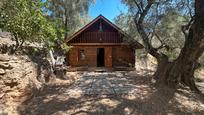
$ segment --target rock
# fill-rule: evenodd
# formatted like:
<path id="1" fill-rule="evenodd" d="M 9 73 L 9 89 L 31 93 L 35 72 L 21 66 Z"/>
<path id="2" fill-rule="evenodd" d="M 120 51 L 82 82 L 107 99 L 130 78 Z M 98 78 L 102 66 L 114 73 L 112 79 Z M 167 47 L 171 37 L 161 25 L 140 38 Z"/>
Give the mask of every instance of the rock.
<path id="1" fill-rule="evenodd" d="M 19 97 L 23 94 L 17 91 L 14 92 L 10 92 L 6 94 L 9 94 L 11 97 L 15 98 L 13 97 Z"/>
<path id="2" fill-rule="evenodd" d="M 9 86 L 10 88 L 14 88 L 13 87 L 18 85 L 19 83 L 18 79 L 19 80 L 20 79 L 15 78 L 5 77 L 8 79 L 4 79 L 4 84 L 5 86 Z"/>
<path id="3" fill-rule="evenodd" d="M 6 63 L 0 62 L 0 68 L 5 69 L 13 69 L 13 67 L 8 63 Z"/>
<path id="4" fill-rule="evenodd" d="M 0 61 L 9 61 L 9 60 L 8 56 L 4 55 L 0 55 Z"/>
<path id="5" fill-rule="evenodd" d="M 6 74 L 5 70 L 0 68 L 0 75 L 2 75 Z"/>
<path id="6" fill-rule="evenodd" d="M 9 82 L 5 83 L 7 82 L 3 83 L 7 86 L 10 86 L 10 88 L 14 88 L 13 87 L 18 85 L 20 83 L 16 82 L 12 81 L 13 82 Z"/>
<path id="7" fill-rule="evenodd" d="M 0 95 L 0 99 L 2 99 L 2 98 L 5 94 L 6 93 L 1 93 Z"/>
<path id="8" fill-rule="evenodd" d="M 12 60 L 18 60 L 18 58 L 17 57 L 13 57 Z"/>
<path id="9" fill-rule="evenodd" d="M 3 89 L 2 92 L 7 93 L 12 91 L 14 90 L 9 87 L 11 86 L 6 86 L 1 89 Z"/>

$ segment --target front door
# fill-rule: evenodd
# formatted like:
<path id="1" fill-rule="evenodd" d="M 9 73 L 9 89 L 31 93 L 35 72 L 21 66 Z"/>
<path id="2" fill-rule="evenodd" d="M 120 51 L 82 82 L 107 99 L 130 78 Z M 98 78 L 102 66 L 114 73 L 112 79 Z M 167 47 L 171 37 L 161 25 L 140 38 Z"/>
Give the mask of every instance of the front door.
<path id="1" fill-rule="evenodd" d="M 105 50 L 105 67 L 111 68 L 112 66 L 112 47 L 106 47 Z"/>
<path id="2" fill-rule="evenodd" d="M 105 62 L 104 59 L 105 56 L 104 53 L 105 55 L 104 48 L 97 48 L 97 67 L 104 67 L 105 64 L 103 63 Z"/>

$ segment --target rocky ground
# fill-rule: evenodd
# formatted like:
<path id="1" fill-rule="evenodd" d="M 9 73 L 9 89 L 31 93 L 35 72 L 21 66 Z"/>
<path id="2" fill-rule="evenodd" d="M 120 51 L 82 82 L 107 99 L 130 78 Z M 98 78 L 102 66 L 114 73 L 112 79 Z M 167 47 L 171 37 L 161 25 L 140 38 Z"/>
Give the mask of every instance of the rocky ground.
<path id="1" fill-rule="evenodd" d="M 18 114 L 17 107 L 23 102 L 30 99 L 37 95 L 46 84 L 52 85 L 67 84 L 72 84 L 75 79 L 72 77 L 68 77 L 71 79 L 67 80 L 61 80 L 57 78 L 57 79 L 48 83 L 44 84 L 40 82 L 39 81 L 38 77 L 39 75 L 38 64 L 32 61 L 29 57 L 20 55 L 15 55 L 1 54 L 0 57 L 0 115 L 4 113 L 6 114 L 8 113 L 9 115 Z"/>
<path id="2" fill-rule="evenodd" d="M 46 80 L 47 79 L 42 80 L 42 78 L 46 78 L 49 74 L 46 68 L 50 66 L 49 65 L 44 57 L 44 56 L 39 47 L 33 47 L 33 44 L 29 45 L 27 46 L 29 47 L 24 47 L 22 51 L 20 52 L 16 52 L 16 54 L 11 54 L 11 50 L 14 43 L 10 38 L 2 37 L 0 35 L 0 115 L 5 113 L 6 114 L 18 114 L 17 107 L 23 102 L 33 97 L 38 94 L 38 93 L 45 84 L 41 82 Z M 49 84 L 61 84 L 65 83 L 67 84 L 72 83 L 74 79 L 65 80 L 55 79 L 57 80 L 51 82 L 51 80 L 50 80 Z M 6 35 L 7 37 L 10 35 Z"/>
<path id="3" fill-rule="evenodd" d="M 13 108 L 15 111 L 15 105 L 12 104 L 18 104 L 18 102 L 22 102 L 28 96 L 30 96 L 29 91 L 25 91 L 25 90 L 29 90 L 29 85 L 30 85 L 35 82 L 35 83 L 39 83 L 36 80 L 35 76 L 37 76 L 37 74 L 36 65 L 29 60 L 24 57 L 16 56 L 10 56 L 6 54 L 1 54 L 0 57 L 0 71 L 1 69 L 0 78 L 0 106 L 2 106 L 0 110 L 0 114 L 3 110 L 6 110 L 13 111 Z M 39 84 L 34 84 L 37 85 Z"/>

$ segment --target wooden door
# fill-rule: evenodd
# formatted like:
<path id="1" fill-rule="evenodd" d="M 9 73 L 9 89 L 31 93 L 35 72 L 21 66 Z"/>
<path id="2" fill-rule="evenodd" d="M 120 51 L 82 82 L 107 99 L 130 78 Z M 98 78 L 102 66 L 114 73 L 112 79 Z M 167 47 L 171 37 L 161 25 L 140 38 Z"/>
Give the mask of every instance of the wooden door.
<path id="1" fill-rule="evenodd" d="M 105 50 L 105 67 L 107 67 L 111 68 L 112 66 L 112 47 L 106 47 Z"/>

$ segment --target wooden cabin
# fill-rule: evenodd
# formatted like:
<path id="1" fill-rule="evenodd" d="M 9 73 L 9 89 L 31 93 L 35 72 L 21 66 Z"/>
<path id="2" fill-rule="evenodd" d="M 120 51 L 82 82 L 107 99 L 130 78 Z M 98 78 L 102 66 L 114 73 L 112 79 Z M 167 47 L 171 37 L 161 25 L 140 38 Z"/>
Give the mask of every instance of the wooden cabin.
<path id="1" fill-rule="evenodd" d="M 135 65 L 135 49 L 142 48 L 144 47 L 141 44 L 137 42 L 133 45 L 125 41 L 127 40 L 124 40 L 131 37 L 127 35 L 127 34 L 120 29 L 103 16 L 101 15 L 100 15 L 84 27 L 67 39 L 67 45 L 71 45 L 72 46 L 71 50 L 67 53 L 67 58 L 68 64 L 72 67 L 78 67 L 82 66 L 93 67 L 105 67 L 110 68 L 119 66 L 126 67 L 134 67 Z"/>

